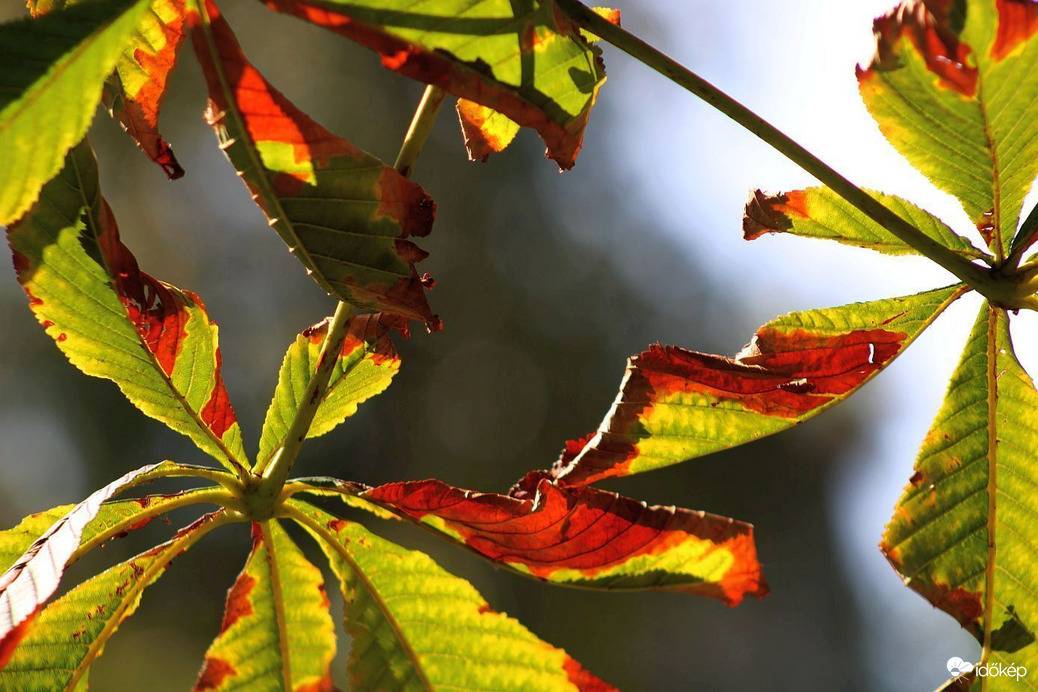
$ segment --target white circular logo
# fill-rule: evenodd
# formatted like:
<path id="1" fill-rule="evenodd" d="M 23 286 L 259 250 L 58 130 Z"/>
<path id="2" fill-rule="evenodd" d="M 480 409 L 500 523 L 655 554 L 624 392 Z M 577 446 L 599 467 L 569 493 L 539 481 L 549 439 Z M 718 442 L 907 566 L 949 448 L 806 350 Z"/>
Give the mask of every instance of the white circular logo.
<path id="1" fill-rule="evenodd" d="M 958 657 L 951 657 L 947 663 L 947 668 L 949 672 L 954 678 L 972 672 L 974 668 L 973 664 Z"/>

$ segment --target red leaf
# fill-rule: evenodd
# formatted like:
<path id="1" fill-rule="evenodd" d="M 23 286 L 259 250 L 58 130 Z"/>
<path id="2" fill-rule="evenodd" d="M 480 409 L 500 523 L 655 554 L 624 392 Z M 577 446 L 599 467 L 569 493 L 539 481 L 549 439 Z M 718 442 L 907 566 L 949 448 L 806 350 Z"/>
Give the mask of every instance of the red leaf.
<path id="1" fill-rule="evenodd" d="M 545 472 L 533 472 L 519 482 L 509 495 L 485 494 L 459 489 L 434 480 L 387 484 L 363 493 L 365 498 L 425 522 L 460 541 L 484 557 L 547 581 L 613 588 L 649 588 L 685 591 L 715 598 L 736 606 L 746 594 L 762 598 L 767 592 L 755 549 L 752 526 L 709 514 L 670 507 L 657 507 L 591 487 L 562 488 Z"/>
<path id="2" fill-rule="evenodd" d="M 1032 0 L 996 0 L 998 15 L 998 25 L 996 38 L 991 49 L 991 56 L 996 60 L 1001 60 L 1014 50 L 1019 44 L 1029 39 L 1038 29 L 1038 5 Z"/>
<path id="3" fill-rule="evenodd" d="M 206 74 L 210 98 L 209 118 L 225 151 L 274 228 L 327 291 L 363 309 L 382 310 L 434 325 L 438 322 L 426 300 L 425 289 L 414 265 L 428 255 L 408 238 L 429 235 L 435 217 L 435 205 L 422 188 L 309 118 L 269 83 L 247 59 L 230 28 L 211 1 L 205 6 L 210 25 L 194 32 L 195 48 Z M 350 206 L 342 203 L 329 209 L 330 199 L 352 204 L 352 211 L 342 212 Z M 268 149 L 287 150 L 287 155 L 263 153 Z"/>
<path id="4" fill-rule="evenodd" d="M 896 51 L 896 45 L 904 36 L 909 39 L 926 61 L 927 68 L 939 77 L 941 85 L 971 98 L 976 92 L 978 75 L 977 68 L 970 65 L 972 48 L 961 42 L 956 32 L 952 29 L 949 17 L 953 4 L 953 0 L 904 0 L 899 6 L 874 21 L 874 31 L 876 38 L 876 54 L 867 70 L 858 67 L 857 73 L 859 82 L 869 79 L 878 72 L 896 69 L 900 64 L 900 59 Z"/>

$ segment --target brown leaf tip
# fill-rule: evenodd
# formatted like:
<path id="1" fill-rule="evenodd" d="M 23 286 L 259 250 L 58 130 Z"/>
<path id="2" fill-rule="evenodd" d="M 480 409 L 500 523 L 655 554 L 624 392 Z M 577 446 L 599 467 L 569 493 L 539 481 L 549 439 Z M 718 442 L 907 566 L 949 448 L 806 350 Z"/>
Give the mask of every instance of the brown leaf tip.
<path id="1" fill-rule="evenodd" d="M 779 232 L 788 230 L 792 225 L 791 221 L 781 210 L 789 201 L 789 197 L 785 195 L 767 195 L 758 189 L 751 193 L 750 198 L 745 206 L 742 224 L 743 236 L 745 240 L 754 240 L 767 233 Z"/>

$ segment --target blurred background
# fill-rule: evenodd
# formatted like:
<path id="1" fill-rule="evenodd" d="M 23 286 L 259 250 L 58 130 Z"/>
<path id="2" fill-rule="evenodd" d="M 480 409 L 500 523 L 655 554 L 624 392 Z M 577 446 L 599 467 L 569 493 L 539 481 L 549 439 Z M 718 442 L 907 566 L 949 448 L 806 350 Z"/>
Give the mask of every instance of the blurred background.
<path id="1" fill-rule="evenodd" d="M 739 219 L 749 190 L 783 191 L 812 184 L 808 176 L 710 108 L 616 50 L 604 48 L 609 73 L 575 170 L 560 175 L 534 132 L 523 131 L 512 148 L 485 164 L 467 162 L 450 99 L 413 176 L 440 204 L 434 233 L 420 244 L 432 254 L 419 268 L 437 278 L 430 300 L 447 329 L 398 342 L 404 367 L 392 387 L 332 434 L 306 445 L 296 471 L 372 482 L 435 477 L 466 488 L 501 492 L 528 470 L 550 466 L 565 441 L 596 427 L 615 395 L 628 357 L 655 341 L 733 355 L 766 320 L 783 312 L 907 294 L 950 283 L 951 277 L 928 263 L 787 236 L 742 242 Z M 979 648 L 955 622 L 904 587 L 876 548 L 979 304 L 970 296 L 952 307 L 904 356 L 848 403 L 785 434 L 608 486 L 639 499 L 720 513 L 753 523 L 773 595 L 735 608 L 676 594 L 600 594 L 549 587 L 503 572 L 408 528 L 367 521 L 377 532 L 433 553 L 447 568 L 475 583 L 490 601 L 621 689 L 930 690 L 943 682 L 951 655 L 977 661 Z M 145 270 L 202 296 L 220 329 L 225 378 L 247 438 L 256 441 L 284 351 L 296 333 L 334 310 L 264 221 L 202 120 L 205 84 L 187 45 L 165 108 L 163 130 L 188 174 L 172 184 L 106 116 L 90 132 L 122 234 Z M 953 200 L 933 188 L 888 146 L 860 104 L 852 69 L 872 55 L 871 20 L 893 1 L 617 1 L 625 25 L 748 104 L 859 184 L 910 197 L 967 234 L 973 227 Z M 204 464 L 196 448 L 130 407 L 111 383 L 82 377 L 67 363 L 33 319 L 8 264 L 0 274 L 0 520 L 7 527 L 27 513 L 78 499 L 127 470 L 165 458 Z M 220 3 L 253 61 L 278 88 L 326 127 L 391 162 L 423 88 L 380 67 L 376 55 L 339 37 L 244 0 Z M 185 555 L 153 588 L 91 673 L 94 689 L 188 689 L 222 617 L 223 599 L 249 548 L 247 532 L 228 528 Z M 129 556 L 173 529 L 158 522 L 75 566 L 73 579 Z M 1026 365 L 1037 364 L 1026 348 L 1036 320 L 1023 315 L 1017 344 Z M 22 15 L 20 0 L 0 0 L 5 19 Z M 344 688 L 346 641 L 335 674 Z"/>

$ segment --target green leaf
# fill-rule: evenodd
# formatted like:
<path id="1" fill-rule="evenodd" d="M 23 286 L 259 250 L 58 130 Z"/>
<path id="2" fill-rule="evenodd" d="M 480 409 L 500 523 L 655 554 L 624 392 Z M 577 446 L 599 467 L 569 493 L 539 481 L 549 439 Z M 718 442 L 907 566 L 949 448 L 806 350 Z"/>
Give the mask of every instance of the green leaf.
<path id="1" fill-rule="evenodd" d="M 1038 129 L 1032 126 L 1031 106 L 1038 100 L 1038 47 L 1038 4 L 1016 0 L 965 0 L 960 3 L 907 0 L 875 23 L 877 52 L 867 69 L 858 69 L 859 88 L 867 106 L 888 140 L 938 187 L 958 198 L 998 259 L 1004 258 L 1016 230 L 1023 201 L 1038 171 Z"/>
<path id="2" fill-rule="evenodd" d="M 126 43 L 149 7 L 145 0 L 90 0 L 79 5 L 35 20 L 27 19 L 0 25 L 0 123 L 0 225 L 9 224 L 25 212 L 36 200 L 43 185 L 61 170 L 66 152 L 82 139 L 88 128 L 101 97 L 102 85 L 115 66 Z"/>
<path id="3" fill-rule="evenodd" d="M 564 485 L 583 485 L 605 478 L 640 473 L 748 442 L 789 428 L 846 399 L 902 352 L 945 308 L 967 289 L 954 286 L 904 297 L 794 313 L 775 319 L 759 329 L 751 342 L 734 359 L 657 345 L 630 359 L 618 398 L 596 433 L 568 443 L 553 472 Z"/>
<path id="4" fill-rule="evenodd" d="M 377 314 L 353 317 L 339 358 L 330 378 L 322 400 L 307 434 L 308 439 L 325 434 L 354 414 L 360 404 L 385 390 L 400 367 L 400 358 Z M 317 366 L 319 353 L 326 337 L 329 322 L 325 320 L 301 333 L 287 351 L 280 370 L 278 383 L 264 422 L 257 459 L 262 465 L 283 442 Z"/>
<path id="5" fill-rule="evenodd" d="M 355 690 L 489 689 L 522 691 L 605 690 L 613 689 L 584 670 L 563 651 L 545 643 L 513 619 L 493 611 L 469 583 L 446 572 L 423 553 L 406 550 L 374 535 L 359 525 L 345 521 L 296 500 L 290 500 L 290 515 L 305 526 L 318 541 L 343 585 L 346 627 L 353 639 L 349 663 L 351 687 Z"/>
<path id="6" fill-rule="evenodd" d="M 184 173 L 171 148 L 158 133 L 159 112 L 166 92 L 166 86 L 186 34 L 187 9 L 183 0 L 152 0 L 149 9 L 124 47 L 115 71 L 104 84 L 101 100 L 115 119 L 116 117 L 146 155 L 161 166 L 171 180 L 182 177 Z M 65 7 L 81 4 L 84 0 L 29 0 L 28 5 L 34 17 L 40 17 Z"/>
<path id="7" fill-rule="evenodd" d="M 572 168 L 580 148 L 589 114 L 606 76 L 599 49 L 587 43 L 578 29 L 551 0 L 444 0 L 416 3 L 411 0 L 266 0 L 266 5 L 341 34 L 378 52 L 385 67 L 499 112 L 516 123 L 537 130 L 547 145 L 547 154 L 564 169 Z"/>
<path id="8" fill-rule="evenodd" d="M 312 565 L 279 525 L 274 521 L 253 525 L 253 547 L 245 567 L 229 592 L 220 634 L 209 649 L 195 690 L 331 690 L 330 666 L 335 653 L 335 630 L 329 611 L 329 604 L 320 571 Z"/>
<path id="9" fill-rule="evenodd" d="M 138 468 L 96 491 L 51 524 L 49 529 L 32 537 L 32 543 L 16 561 L 0 577 L 0 650 L 4 649 L 16 628 L 33 615 L 36 611 L 58 588 L 65 567 L 73 553 L 81 544 L 84 531 L 102 509 L 103 503 L 115 494 L 172 470 L 175 465 L 169 462 Z M 43 527 L 61 508 L 31 516 L 10 532 L 5 532 L 0 542 L 4 554 L 17 550 L 19 543 L 29 537 L 29 532 Z"/>
<path id="10" fill-rule="evenodd" d="M 890 255 L 918 254 L 914 248 L 899 239 L 827 187 L 815 187 L 774 195 L 766 195 L 760 190 L 755 191 L 746 206 L 743 221 L 743 231 L 745 240 L 754 240 L 767 233 L 783 232 L 806 237 L 827 239 L 853 246 L 866 248 Z M 956 233 L 939 219 L 922 209 L 896 196 L 869 191 L 873 197 L 928 236 L 969 260 L 989 257 Z"/>
<path id="11" fill-rule="evenodd" d="M 905 582 L 935 605 L 953 616 L 980 641 L 984 648 L 984 662 L 1038 669 L 1038 594 L 1030 587 L 1038 570 L 1038 551 L 1034 539 L 1034 518 L 1038 513 L 1038 483 L 1033 450 L 1038 448 L 1038 427 L 1033 416 L 1038 407 L 1038 392 L 1014 355 L 1005 311 L 985 304 L 971 333 L 940 410 L 923 443 L 910 481 L 886 530 L 881 548 Z M 1020 688 L 1016 680 L 991 677 L 985 690 Z"/>
<path id="12" fill-rule="evenodd" d="M 180 290 L 141 272 L 134 257 L 121 242 L 113 214 L 99 192 L 97 162 L 88 144 L 82 143 L 70 151 L 63 171 L 43 188 L 41 198 L 25 216 L 7 230 L 19 280 L 29 296 L 31 310 L 70 361 L 84 373 L 114 381 L 132 403 L 145 413 L 183 434 L 231 470 L 244 469 L 247 458 L 242 445 L 241 432 L 222 379 L 216 325 L 210 321 L 201 300 L 192 293 Z"/>
<path id="13" fill-rule="evenodd" d="M 274 89 L 247 60 L 226 22 L 211 3 L 194 34 L 195 48 L 206 74 L 211 102 L 209 118 L 225 152 L 270 223 L 324 290 L 363 310 L 381 310 L 431 324 L 437 322 L 427 303 L 424 287 L 414 265 L 427 255 L 408 238 L 430 233 L 436 207 L 421 188 L 390 167 L 321 127 Z"/>
<path id="14" fill-rule="evenodd" d="M 175 538 L 84 582 L 44 609 L 29 622 L 22 634 L 21 642 L 0 672 L 0 688 L 7 690 L 75 690 L 90 666 L 103 651 L 104 647 L 121 623 L 133 614 L 139 604 L 143 590 L 164 574 L 170 562 L 209 532 L 226 521 L 226 516 L 211 514 L 203 517 L 179 532 Z"/>

